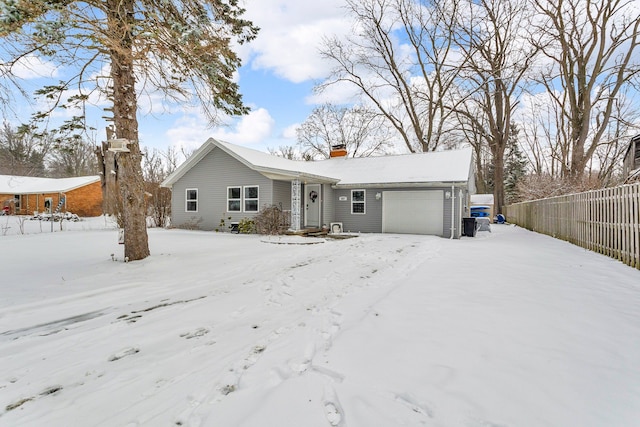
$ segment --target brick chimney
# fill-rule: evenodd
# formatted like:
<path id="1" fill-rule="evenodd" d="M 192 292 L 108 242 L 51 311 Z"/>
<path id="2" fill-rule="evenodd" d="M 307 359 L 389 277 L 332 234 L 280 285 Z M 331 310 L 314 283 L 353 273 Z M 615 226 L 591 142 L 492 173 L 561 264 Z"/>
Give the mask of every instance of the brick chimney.
<path id="1" fill-rule="evenodd" d="M 332 145 L 331 148 L 330 154 L 330 158 L 339 157 L 346 157 L 347 155 L 346 145 L 344 144 L 339 144 L 335 145 Z"/>

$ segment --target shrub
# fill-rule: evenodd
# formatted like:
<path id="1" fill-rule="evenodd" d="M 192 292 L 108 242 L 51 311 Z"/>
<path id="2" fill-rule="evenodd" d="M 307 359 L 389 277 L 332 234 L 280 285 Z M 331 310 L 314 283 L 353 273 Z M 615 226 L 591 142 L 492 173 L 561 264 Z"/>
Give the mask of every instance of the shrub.
<path id="1" fill-rule="evenodd" d="M 256 230 L 259 234 L 270 235 L 275 235 L 282 234 L 288 227 L 289 219 L 287 214 L 282 211 L 278 206 L 273 205 L 271 206 L 266 206 L 262 208 L 255 218 L 255 226 Z"/>
<path id="2" fill-rule="evenodd" d="M 250 234 L 255 233 L 255 225 L 254 220 L 253 220 L 249 218 L 244 218 L 239 221 L 238 228 L 239 232 L 243 234 Z"/>

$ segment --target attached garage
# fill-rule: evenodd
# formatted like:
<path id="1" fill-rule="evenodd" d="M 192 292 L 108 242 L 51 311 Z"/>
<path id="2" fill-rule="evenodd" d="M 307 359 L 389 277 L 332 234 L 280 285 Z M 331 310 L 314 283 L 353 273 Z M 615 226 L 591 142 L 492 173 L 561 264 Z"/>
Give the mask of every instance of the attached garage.
<path id="1" fill-rule="evenodd" d="M 382 233 L 422 234 L 435 235 L 443 235 L 444 201 L 443 190 L 426 190 L 422 191 L 384 191 L 382 197 Z"/>

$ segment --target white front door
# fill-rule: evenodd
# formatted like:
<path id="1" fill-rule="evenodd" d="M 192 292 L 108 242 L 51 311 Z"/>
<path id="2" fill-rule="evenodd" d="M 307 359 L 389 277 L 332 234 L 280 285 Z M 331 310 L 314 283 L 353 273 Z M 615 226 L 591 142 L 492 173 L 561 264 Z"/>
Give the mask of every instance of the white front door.
<path id="1" fill-rule="evenodd" d="M 320 227 L 320 222 L 321 188 L 321 184 L 307 184 L 305 187 L 305 226 L 310 227 Z"/>

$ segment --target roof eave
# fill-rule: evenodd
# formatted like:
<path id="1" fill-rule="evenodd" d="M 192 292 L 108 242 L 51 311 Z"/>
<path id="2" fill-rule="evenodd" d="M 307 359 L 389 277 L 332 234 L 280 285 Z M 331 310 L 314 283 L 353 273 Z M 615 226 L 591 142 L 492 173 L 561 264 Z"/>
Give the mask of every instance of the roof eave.
<path id="1" fill-rule="evenodd" d="M 249 166 L 254 170 L 270 178 L 282 180 L 291 180 L 298 179 L 306 182 L 308 181 L 316 183 L 324 183 L 333 184 L 338 182 L 339 180 L 334 178 L 297 171 L 263 167 Z"/>
<path id="2" fill-rule="evenodd" d="M 337 189 L 367 188 L 407 188 L 430 187 L 448 187 L 452 186 L 462 187 L 467 185 L 469 181 L 465 180 L 463 181 L 440 181 L 418 182 L 404 182 L 382 183 L 355 183 L 341 184 L 339 183 L 332 185 L 332 188 Z"/>

